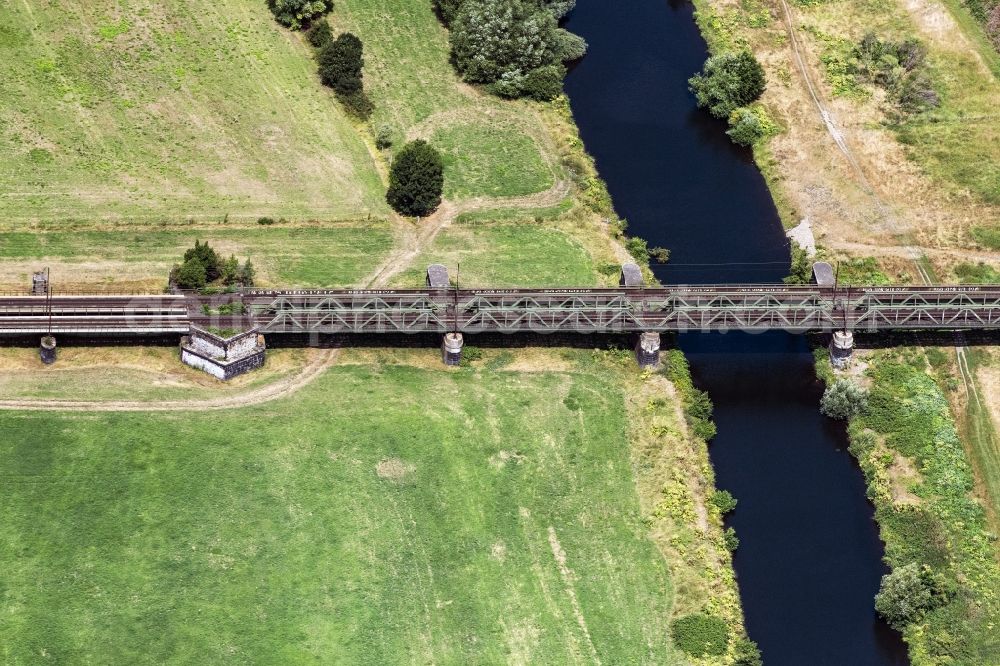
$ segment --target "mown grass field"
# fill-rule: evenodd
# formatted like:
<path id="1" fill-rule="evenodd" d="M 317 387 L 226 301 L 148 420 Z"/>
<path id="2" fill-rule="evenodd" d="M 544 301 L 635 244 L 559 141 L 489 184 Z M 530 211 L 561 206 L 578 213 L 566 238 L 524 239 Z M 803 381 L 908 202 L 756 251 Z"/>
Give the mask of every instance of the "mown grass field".
<path id="1" fill-rule="evenodd" d="M 383 188 L 374 162 L 359 135 L 331 95 L 319 84 L 309 48 L 295 35 L 275 24 L 264 2 L 256 0 L 181 0 L 169 3 L 70 2 L 53 3 L 4 3 L 0 8 L 0 184 L 0 210 L 3 224 L 35 220 L 84 220 L 117 218 L 138 222 L 208 217 L 265 215 L 350 217 L 386 211 Z"/>
<path id="2" fill-rule="evenodd" d="M 55 287 L 103 282 L 124 283 L 156 289 L 164 287 L 170 268 L 196 240 L 206 241 L 225 256 L 249 257 L 258 271 L 258 284 L 288 286 L 355 286 L 390 251 L 394 239 L 389 224 L 382 219 L 311 226 L 279 227 L 227 227 L 220 225 L 209 227 L 130 230 L 0 233 L 0 285 L 23 289 L 30 282 L 30 272 L 45 264 L 50 266 Z"/>
<path id="3" fill-rule="evenodd" d="M 0 413 L 0 476 L 5 490 L 0 496 L 0 655 L 8 664 L 39 661 L 114 663 L 441 663 L 680 663 L 667 638 L 672 593 L 664 561 L 642 526 L 629 455 L 623 391 L 597 367 L 580 366 L 574 372 L 434 371 L 380 364 L 335 367 L 293 399 L 242 411 L 161 415 Z"/>

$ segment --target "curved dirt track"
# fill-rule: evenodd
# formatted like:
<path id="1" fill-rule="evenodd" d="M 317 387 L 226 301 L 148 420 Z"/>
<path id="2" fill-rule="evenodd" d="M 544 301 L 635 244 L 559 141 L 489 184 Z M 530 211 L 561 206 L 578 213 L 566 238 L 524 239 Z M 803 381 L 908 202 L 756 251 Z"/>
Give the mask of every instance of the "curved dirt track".
<path id="1" fill-rule="evenodd" d="M 0 400 L 0 410 L 37 411 L 103 412 L 156 412 L 179 411 L 211 411 L 241 408 L 273 401 L 293 394 L 316 380 L 337 358 L 339 350 L 323 350 L 300 371 L 293 375 L 244 393 L 208 399 L 150 401 L 79 401 L 22 399 Z"/>

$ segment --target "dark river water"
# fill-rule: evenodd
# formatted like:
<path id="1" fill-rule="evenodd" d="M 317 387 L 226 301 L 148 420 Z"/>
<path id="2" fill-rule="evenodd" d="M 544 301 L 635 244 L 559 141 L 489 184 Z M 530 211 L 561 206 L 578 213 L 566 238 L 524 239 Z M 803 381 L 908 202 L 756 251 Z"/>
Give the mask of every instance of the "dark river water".
<path id="1" fill-rule="evenodd" d="M 860 471 L 847 450 L 844 428 L 818 414 L 820 391 L 806 338 L 783 333 L 758 334 L 682 334 L 680 344 L 690 361 L 695 382 L 713 397 L 718 434 L 709 447 L 719 486 L 734 493 L 740 504 L 729 520 L 741 541 L 734 559 L 750 637 L 759 643 L 766 665 L 849 666 L 907 664 L 905 648 L 898 635 L 876 617 L 872 602 L 885 569 L 881 561 L 883 552 Z M 690 3 L 671 0 L 580 0 L 565 26 L 588 40 L 590 52 L 570 73 L 566 86 L 581 135 L 631 232 L 672 251 L 670 264 L 654 267 L 659 279 L 668 283 L 777 282 L 788 272 L 788 248 L 773 202 L 749 154 L 730 143 L 723 125 L 697 109 L 685 83 L 707 57 L 706 46 L 694 22 Z"/>

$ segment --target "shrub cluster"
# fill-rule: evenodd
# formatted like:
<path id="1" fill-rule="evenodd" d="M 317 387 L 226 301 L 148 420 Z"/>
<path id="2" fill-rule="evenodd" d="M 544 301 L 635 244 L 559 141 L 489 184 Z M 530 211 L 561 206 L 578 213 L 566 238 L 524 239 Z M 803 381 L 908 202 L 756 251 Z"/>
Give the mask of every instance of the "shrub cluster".
<path id="1" fill-rule="evenodd" d="M 681 617 L 671 622 L 671 631 L 674 644 L 682 651 L 693 657 L 720 656 L 726 652 L 729 636 L 728 626 L 724 620 L 718 617 L 701 614 L 694 614 Z"/>
<path id="2" fill-rule="evenodd" d="M 441 202 L 444 180 L 442 159 L 438 151 L 423 140 L 416 140 L 405 145 L 394 158 L 390 170 L 387 202 L 399 213 L 409 216 L 425 216 L 437 209 Z"/>
<path id="3" fill-rule="evenodd" d="M 330 0 L 267 0 L 268 6 L 278 22 L 292 29 L 297 30 L 309 25 L 311 21 L 332 10 L 333 4 Z"/>
<path id="4" fill-rule="evenodd" d="M 224 286 L 253 286 L 254 282 L 255 272 L 249 258 L 241 265 L 234 255 L 225 260 L 207 243 L 196 241 L 195 246 L 185 252 L 182 263 L 173 267 L 169 279 L 171 284 L 184 289 L 200 289 L 214 283 Z"/>
<path id="5" fill-rule="evenodd" d="M 572 9 L 576 0 L 435 0 L 437 11 L 451 31 L 452 60 L 465 81 L 486 85 L 496 95 L 507 98 L 525 97 L 541 101 L 551 100 L 561 93 L 566 70 L 563 63 L 581 58 L 588 47 L 582 38 L 559 27 L 558 20 Z"/>
<path id="6" fill-rule="evenodd" d="M 716 118 L 728 120 L 730 127 L 727 133 L 736 144 L 750 146 L 774 132 L 776 128 L 761 106 L 749 106 L 761 97 L 766 87 L 766 77 L 762 66 L 749 50 L 727 52 L 712 56 L 704 63 L 702 71 L 689 79 L 690 90 L 694 93 L 699 107 L 705 108 Z"/>
<path id="7" fill-rule="evenodd" d="M 868 394 L 863 388 L 853 382 L 844 379 L 840 379 L 832 384 L 828 385 L 822 397 L 820 407 L 821 412 L 830 418 L 846 420 L 864 412 L 867 406 Z"/>
<path id="8" fill-rule="evenodd" d="M 325 43 L 320 34 L 317 38 L 321 45 L 317 55 L 318 71 L 323 84 L 333 89 L 338 98 L 349 112 L 359 118 L 367 119 L 373 111 L 374 107 L 363 88 L 363 44 L 358 37 L 350 33 L 343 33 L 334 39 L 327 36 Z"/>
<path id="9" fill-rule="evenodd" d="M 926 48 L 914 39 L 897 42 L 880 40 L 874 33 L 867 33 L 853 50 L 848 65 L 849 71 L 860 79 L 884 88 L 903 113 L 916 113 L 940 106 L 940 98 L 933 88 L 926 66 Z"/>
<path id="10" fill-rule="evenodd" d="M 949 596 L 942 579 L 934 575 L 928 565 L 921 566 L 916 563 L 911 563 L 893 570 L 882 578 L 880 589 L 875 598 L 875 608 L 884 619 L 896 629 L 901 630 L 911 623 L 920 620 L 927 611 L 946 604 Z"/>

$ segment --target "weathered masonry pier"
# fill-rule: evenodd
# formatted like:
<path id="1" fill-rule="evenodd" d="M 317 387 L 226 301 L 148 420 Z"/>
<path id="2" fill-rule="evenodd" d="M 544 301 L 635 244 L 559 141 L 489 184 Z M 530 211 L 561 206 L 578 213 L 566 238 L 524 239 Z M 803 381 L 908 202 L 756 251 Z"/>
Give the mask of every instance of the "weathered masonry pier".
<path id="1" fill-rule="evenodd" d="M 382 290 L 253 290 L 213 297 L 194 294 L 113 296 L 78 294 L 19 295 L 0 297 L 0 338 L 37 335 L 101 337 L 191 335 L 193 327 L 212 326 L 272 336 L 314 334 L 459 334 L 442 343 L 442 354 L 453 363 L 461 351 L 462 335 L 485 333 L 645 334 L 636 346 L 640 362 L 655 365 L 658 348 L 657 333 L 789 330 L 796 333 L 1000 329 L 1000 285 L 891 286 L 847 287 L 825 284 L 808 285 L 752 284 L 646 287 L 637 281 L 637 268 L 624 266 L 620 288 L 538 289 L 462 289 L 450 285 L 444 267 L 434 266 L 428 272 L 428 286 L 422 289 Z M 222 305 L 230 305 L 230 315 L 210 315 Z"/>

